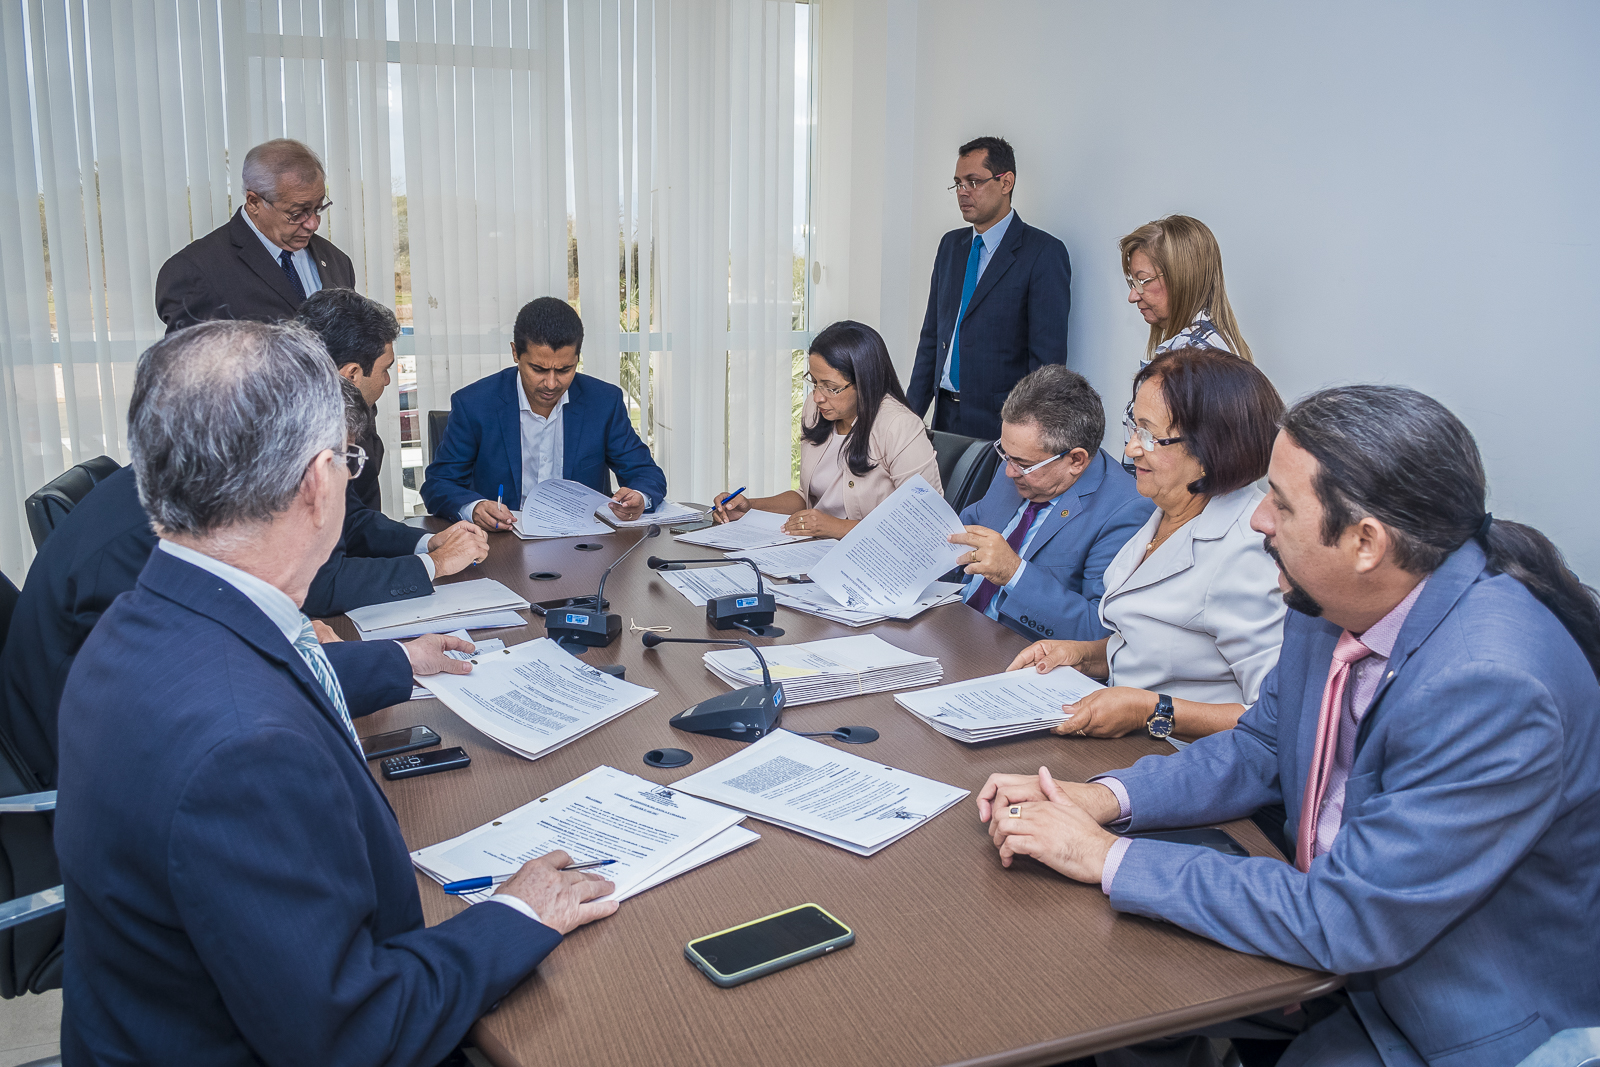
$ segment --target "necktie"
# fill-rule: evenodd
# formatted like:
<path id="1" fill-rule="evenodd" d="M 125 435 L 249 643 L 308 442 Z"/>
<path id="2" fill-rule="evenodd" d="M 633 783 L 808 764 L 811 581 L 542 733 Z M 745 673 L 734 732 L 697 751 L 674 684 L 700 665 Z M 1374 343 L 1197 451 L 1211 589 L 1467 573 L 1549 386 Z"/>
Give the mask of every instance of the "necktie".
<path id="1" fill-rule="evenodd" d="M 1020 520 L 1007 538 L 1008 545 L 1020 555 L 1021 549 L 1026 537 L 1038 514 L 1049 502 L 1030 502 L 1027 505 Z M 986 613 L 989 605 L 1000 588 L 986 577 L 968 603 L 981 613 Z"/>
<path id="2" fill-rule="evenodd" d="M 1343 631 L 1334 650 L 1320 709 L 1315 745 L 1308 771 L 1296 844 L 1295 865 L 1303 872 L 1308 871 L 1316 852 L 1317 827 L 1337 749 L 1341 715 L 1353 664 L 1373 652 L 1347 631 Z"/>
<path id="3" fill-rule="evenodd" d="M 297 305 L 304 302 L 306 295 L 302 282 L 292 260 L 293 253 L 286 249 L 280 252 L 278 260 L 297 298 Z"/>
<path id="4" fill-rule="evenodd" d="M 960 326 L 978 279 L 980 259 L 984 245 L 982 235 L 975 234 L 968 260 L 954 335 L 952 339 L 949 361 L 950 367 L 950 380 L 954 390 L 959 390 L 960 385 L 959 344 Z"/>
<path id="5" fill-rule="evenodd" d="M 359 751 L 360 745 L 341 686 L 329 662 L 316 637 L 311 621 L 302 615 L 304 626 L 293 646 L 304 660 L 314 676 L 332 701 L 342 723 Z"/>

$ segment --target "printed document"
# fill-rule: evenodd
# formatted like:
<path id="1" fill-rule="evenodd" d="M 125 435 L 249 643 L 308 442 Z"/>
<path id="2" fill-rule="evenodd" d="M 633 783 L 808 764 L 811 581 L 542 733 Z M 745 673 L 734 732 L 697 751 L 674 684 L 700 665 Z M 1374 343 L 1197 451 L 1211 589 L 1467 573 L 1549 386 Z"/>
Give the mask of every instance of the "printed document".
<path id="1" fill-rule="evenodd" d="M 679 503 L 667 501 L 660 503 L 655 512 L 642 514 L 638 519 L 626 521 L 620 520 L 607 504 L 596 508 L 595 513 L 613 526 L 620 529 L 645 528 L 654 524 L 665 526 L 699 520 L 704 517 L 704 511 Z"/>
<path id="2" fill-rule="evenodd" d="M 470 725 L 517 754 L 534 760 L 593 730 L 657 695 L 656 691 L 607 675 L 578 659 L 545 637 L 491 653 L 473 655 L 473 672 L 465 675 L 439 674 L 415 679 Z"/>
<path id="3" fill-rule="evenodd" d="M 969 791 L 873 762 L 783 730 L 776 730 L 727 759 L 673 784 L 677 790 L 739 808 L 760 819 L 812 836 L 860 855 L 872 855 L 969 795 Z"/>
<path id="4" fill-rule="evenodd" d="M 914 475 L 867 515 L 810 572 L 810 577 L 847 609 L 893 615 L 910 606 L 941 575 L 951 569 L 967 547 L 948 543 L 947 536 L 966 529 L 953 509 L 920 475 Z"/>
<path id="5" fill-rule="evenodd" d="M 808 574 L 811 567 L 817 563 L 833 549 L 838 542 L 830 539 L 820 539 L 801 543 L 751 550 L 744 553 L 766 575 L 781 578 L 793 578 Z"/>
<path id="6" fill-rule="evenodd" d="M 616 884 L 615 899 L 626 898 L 694 866 L 714 858 L 756 839 L 758 835 L 735 826 L 745 817 L 742 812 L 696 798 L 607 766 L 602 766 L 497 819 L 457 837 L 411 853 L 415 865 L 442 884 L 467 878 L 515 873 L 523 863 L 560 848 L 577 863 L 610 858 L 614 863 L 594 871 Z M 489 898 L 492 888 L 463 897 L 474 902 Z"/>
<path id="7" fill-rule="evenodd" d="M 514 530 L 520 539 L 537 539 L 608 534 L 614 529 L 596 519 L 596 512 L 604 506 L 609 513 L 608 497 L 583 484 L 568 479 L 548 479 L 538 483 L 525 501 Z"/>
<path id="8" fill-rule="evenodd" d="M 728 566 L 695 568 L 678 571 L 661 571 L 657 574 L 680 592 L 696 607 L 704 607 L 708 600 L 738 594 L 755 594 L 757 579 L 756 571 L 742 562 Z"/>
<path id="9" fill-rule="evenodd" d="M 1029 667 L 895 696 L 897 702 L 938 731 L 952 737 L 970 743 L 1050 728 L 1069 719 L 1062 705 L 1076 702 L 1104 686 L 1073 668 L 1062 665 L 1043 675 Z"/>
<path id="10" fill-rule="evenodd" d="M 684 534 L 674 535 L 677 541 L 725 550 L 740 550 L 760 548 L 802 541 L 807 538 L 784 534 L 781 529 L 790 516 L 752 509 L 735 521 Z"/>
<path id="11" fill-rule="evenodd" d="M 962 585 L 936 581 L 929 586 L 911 605 L 892 614 L 885 614 L 874 611 L 856 611 L 843 607 L 815 582 L 775 586 L 771 590 L 779 604 L 794 610 L 839 622 L 854 627 L 876 623 L 891 618 L 910 620 L 929 608 L 961 601 Z"/>
<path id="12" fill-rule="evenodd" d="M 762 649 L 771 678 L 781 681 L 788 706 L 936 683 L 942 678 L 942 666 L 937 658 L 910 653 L 872 634 L 794 644 L 774 645 Z M 742 647 L 709 651 L 702 656 L 706 667 L 733 688 L 761 684 L 763 677 L 761 665 L 753 652 Z"/>
<path id="13" fill-rule="evenodd" d="M 448 657 L 464 661 L 470 661 L 474 655 L 500 651 L 505 648 L 504 641 L 497 639 L 485 639 L 475 643 L 473 653 L 449 650 L 444 653 Z M 414 686 L 410 700 L 431 699 L 434 695 L 423 686 Z M 456 637 L 468 642 L 474 643 L 465 629 L 450 632 L 448 636 Z"/>
<path id="14" fill-rule="evenodd" d="M 364 640 L 399 639 L 430 633 L 447 633 L 455 630 L 527 624 L 515 611 L 530 609 L 529 602 L 503 584 L 490 578 L 441 584 L 428 596 L 355 608 L 346 613 Z"/>

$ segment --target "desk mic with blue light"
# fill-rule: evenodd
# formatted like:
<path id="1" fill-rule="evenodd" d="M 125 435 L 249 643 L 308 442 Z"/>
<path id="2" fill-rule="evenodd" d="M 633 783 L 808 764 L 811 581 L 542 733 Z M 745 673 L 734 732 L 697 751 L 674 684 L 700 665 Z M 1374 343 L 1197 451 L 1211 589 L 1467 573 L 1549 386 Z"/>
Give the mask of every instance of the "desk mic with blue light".
<path id="1" fill-rule="evenodd" d="M 708 598 L 706 604 L 706 619 L 708 624 L 717 629 L 738 628 L 759 637 L 782 637 L 786 631 L 774 625 L 776 602 L 772 594 L 765 592 L 761 573 L 758 566 L 749 558 L 728 556 L 720 559 L 667 560 L 657 556 L 650 556 L 646 566 L 655 571 L 681 570 L 694 565 L 721 565 L 731 562 L 748 564 L 755 573 L 757 590 L 754 596 L 744 593 L 715 598 Z"/>
<path id="2" fill-rule="evenodd" d="M 606 647 L 619 636 L 622 624 L 620 616 L 605 610 L 607 604 L 603 596 L 604 586 L 611 572 L 645 540 L 659 536 L 661 529 L 660 525 L 652 524 L 641 538 L 632 545 L 602 573 L 597 592 L 592 601 L 585 597 L 576 599 L 566 607 L 546 610 L 545 621 L 547 636 L 562 644 L 577 644 L 592 647 Z"/>

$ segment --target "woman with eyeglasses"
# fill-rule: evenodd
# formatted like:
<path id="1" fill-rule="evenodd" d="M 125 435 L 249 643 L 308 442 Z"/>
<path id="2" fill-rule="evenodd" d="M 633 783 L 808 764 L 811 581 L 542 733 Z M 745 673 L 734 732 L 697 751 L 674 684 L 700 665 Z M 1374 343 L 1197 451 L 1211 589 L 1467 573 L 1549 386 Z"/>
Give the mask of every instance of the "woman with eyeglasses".
<path id="1" fill-rule="evenodd" d="M 1129 289 L 1128 301 L 1135 305 L 1151 328 L 1142 364 L 1147 364 L 1161 353 L 1187 347 L 1216 349 L 1232 353 L 1249 362 L 1254 362 L 1248 345 L 1244 343 L 1225 291 L 1220 249 L 1213 234 L 1203 222 L 1188 216 L 1174 215 L 1143 225 L 1120 240 L 1122 263 Z"/>
<path id="2" fill-rule="evenodd" d="M 943 492 L 935 454 L 922 420 L 910 411 L 883 339 L 873 328 L 847 319 L 833 324 L 817 335 L 809 351 L 808 395 L 802 411 L 800 488 L 768 497 L 748 498 L 741 494 L 715 508 L 715 517 L 720 523 L 736 519 L 752 508 L 791 516 L 784 526 L 786 534 L 839 539 L 911 476 L 921 474 L 935 490 Z"/>
<path id="3" fill-rule="evenodd" d="M 1063 710 L 1071 717 L 1055 730 L 1056 734 L 1115 738 L 1144 728 L 1152 736 L 1189 740 L 1231 728 L 1256 697 L 1263 679 L 1277 662 L 1285 611 L 1276 566 L 1249 522 L 1264 493 L 1253 484 L 1265 475 L 1283 404 L 1275 388 L 1258 368 L 1218 349 L 1186 348 L 1160 355 L 1138 373 L 1124 423 L 1130 438 L 1124 452 L 1134 465 L 1138 491 L 1156 504 L 1156 511 L 1106 568 L 1099 618 L 1112 635 L 1101 641 L 1041 641 L 1026 648 L 1007 669 L 1034 667 L 1042 673 L 1065 663 L 1109 684 Z"/>

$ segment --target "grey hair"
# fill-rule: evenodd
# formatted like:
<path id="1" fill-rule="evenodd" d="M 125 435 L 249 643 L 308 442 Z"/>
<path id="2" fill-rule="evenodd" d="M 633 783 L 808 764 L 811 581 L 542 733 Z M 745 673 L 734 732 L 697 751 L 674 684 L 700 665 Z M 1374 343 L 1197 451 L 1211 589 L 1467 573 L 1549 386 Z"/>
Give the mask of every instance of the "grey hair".
<path id="1" fill-rule="evenodd" d="M 314 151 L 301 142 L 290 139 L 273 139 L 251 148 L 244 158 L 242 176 L 245 190 L 256 193 L 269 201 L 276 200 L 278 179 L 288 173 L 308 184 L 326 178 L 326 172 L 320 159 Z"/>
<path id="2" fill-rule="evenodd" d="M 1019 425 L 1032 423 L 1038 427 L 1043 444 L 1053 453 L 1065 453 L 1081 447 L 1093 456 L 1100 446 L 1105 430 L 1105 413 L 1102 399 L 1083 376 L 1059 364 L 1046 364 L 1026 376 L 1011 390 L 1001 410 L 1001 422 Z"/>
<path id="3" fill-rule="evenodd" d="M 291 506 L 313 457 L 323 450 L 344 448 L 346 417 L 339 379 L 317 334 L 299 325 L 213 320 L 170 334 L 147 350 L 139 359 L 128 417 L 129 446 L 142 504 L 160 532 L 209 537 L 245 524 L 268 521 Z"/>

